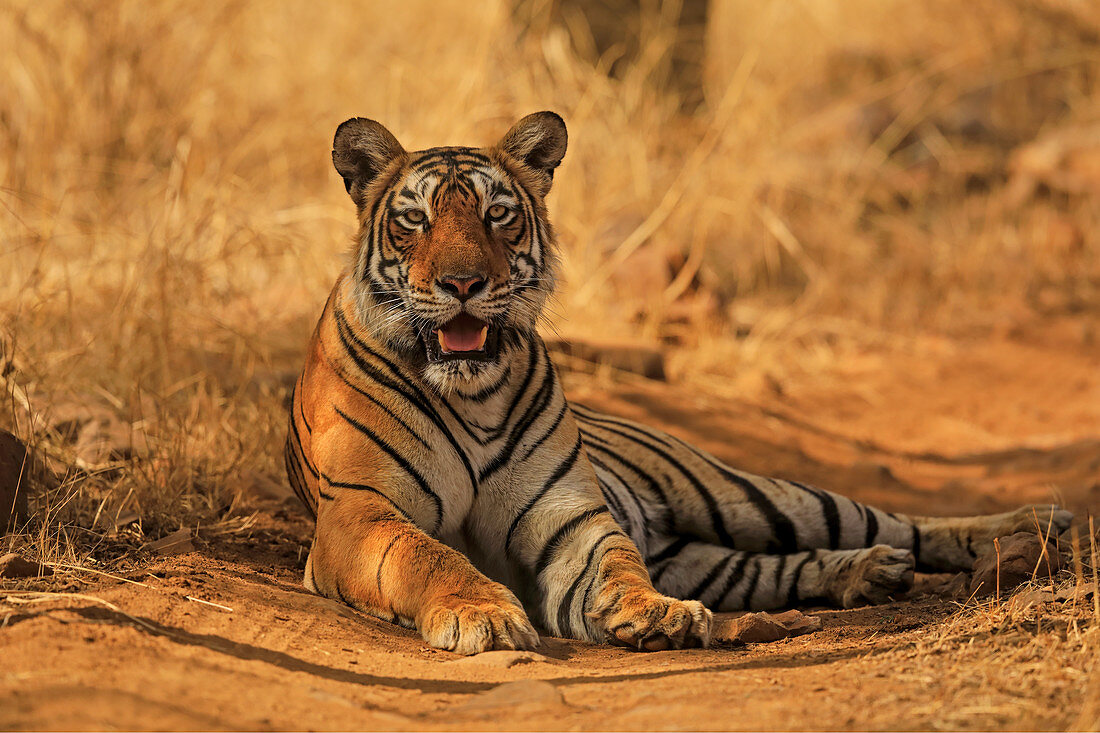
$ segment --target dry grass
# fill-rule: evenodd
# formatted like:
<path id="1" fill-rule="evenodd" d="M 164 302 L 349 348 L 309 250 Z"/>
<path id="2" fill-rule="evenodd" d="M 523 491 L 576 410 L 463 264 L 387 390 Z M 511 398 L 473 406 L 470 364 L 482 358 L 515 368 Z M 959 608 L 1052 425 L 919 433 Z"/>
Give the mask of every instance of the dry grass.
<path id="1" fill-rule="evenodd" d="M 901 646 L 882 655 L 883 660 L 901 672 L 903 678 L 917 685 L 934 684 L 943 703 L 929 709 L 909 708 L 908 714 L 915 716 L 931 715 L 935 729 L 951 730 L 993 725 L 1019 729 L 1099 730 L 1100 724 L 1100 595 L 1095 577 L 1100 566 L 1095 535 L 1080 542 L 1075 532 L 1068 568 L 1052 577 L 1038 570 L 1033 580 L 1011 594 L 982 601 L 972 599 L 961 605 L 958 611 L 912 645 Z"/>
<path id="2" fill-rule="evenodd" d="M 0 361 L 7 397 L 0 422 L 64 464 L 79 467 L 46 498 L 57 521 L 42 524 L 34 541 L 44 555 L 76 562 L 108 519 L 134 511 L 142 535 L 157 536 L 185 524 L 208 526 L 240 513 L 240 490 L 282 482 L 283 401 L 309 329 L 349 246 L 354 216 L 327 158 L 332 132 L 349 115 L 369 115 L 385 122 L 408 147 L 491 141 L 523 112 L 552 107 L 567 117 L 572 142 L 551 203 L 566 258 L 555 326 L 567 335 L 584 335 L 597 322 L 603 333 L 665 341 L 676 377 L 741 375 L 766 368 L 814 370 L 844 343 L 875 342 L 891 331 L 975 332 L 1062 312 L 1100 308 L 1099 212 L 1071 175 L 1077 148 L 1038 173 L 1037 186 L 1013 172 L 1020 149 L 1038 138 L 1099 123 L 1100 6 L 1069 0 L 882 1 L 714 2 L 708 32 L 704 104 L 691 108 L 666 63 L 675 45 L 674 5 L 646 16 L 637 56 L 605 75 L 616 51 L 595 59 L 582 17 L 554 18 L 546 4 L 408 2 L 393 8 L 347 1 L 291 3 L 105 0 L 77 5 L 59 0 L 12 0 L 0 7 Z M 92 414 L 102 429 L 77 437 L 57 427 Z"/>

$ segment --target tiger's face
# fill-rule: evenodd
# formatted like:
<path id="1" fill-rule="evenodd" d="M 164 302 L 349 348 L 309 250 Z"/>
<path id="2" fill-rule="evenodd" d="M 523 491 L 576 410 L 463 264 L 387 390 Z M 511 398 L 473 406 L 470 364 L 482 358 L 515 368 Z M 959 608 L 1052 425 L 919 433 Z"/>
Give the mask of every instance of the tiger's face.
<path id="1" fill-rule="evenodd" d="M 544 200 L 566 148 L 566 129 L 559 115 L 544 111 L 522 118 L 497 145 L 488 148 L 444 147 L 409 153 L 381 124 L 357 117 L 340 125 L 334 138 L 333 161 L 359 211 L 359 229 L 353 285 L 360 319 L 373 334 L 423 371 L 425 379 L 443 393 L 457 391 L 468 397 L 503 378 L 509 352 L 534 333 L 544 305 L 553 288 L 557 262 Z"/>

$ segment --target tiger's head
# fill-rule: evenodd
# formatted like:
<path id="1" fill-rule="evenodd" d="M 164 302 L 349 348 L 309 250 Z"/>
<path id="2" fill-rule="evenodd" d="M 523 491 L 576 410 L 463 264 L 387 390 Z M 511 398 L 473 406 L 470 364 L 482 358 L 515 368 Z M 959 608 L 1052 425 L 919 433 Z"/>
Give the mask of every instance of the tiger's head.
<path id="1" fill-rule="evenodd" d="M 441 147 L 408 153 L 387 129 L 373 120 L 353 118 L 338 126 L 331 158 L 358 210 L 359 227 L 352 285 L 361 322 L 372 334 L 421 370 L 427 381 L 442 392 L 473 394 L 502 378 L 509 352 L 534 334 L 542 309 L 554 286 L 557 264 L 553 237 L 544 202 L 556 168 L 566 152 L 567 132 L 562 118 L 546 110 L 523 117 L 494 147 Z"/>

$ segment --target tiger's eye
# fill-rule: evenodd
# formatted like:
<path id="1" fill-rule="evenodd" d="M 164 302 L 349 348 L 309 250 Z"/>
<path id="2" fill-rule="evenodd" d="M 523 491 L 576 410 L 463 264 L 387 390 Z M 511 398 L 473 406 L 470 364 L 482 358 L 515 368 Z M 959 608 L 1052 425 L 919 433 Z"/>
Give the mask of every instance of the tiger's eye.
<path id="1" fill-rule="evenodd" d="M 409 210 L 404 213 L 404 216 L 407 221 L 413 224 L 419 224 L 425 222 L 426 216 L 424 212 L 419 210 Z"/>
<path id="2" fill-rule="evenodd" d="M 491 220 L 500 220 L 507 214 L 508 210 L 504 205 L 497 204 L 492 206 L 488 209 L 488 215 Z"/>

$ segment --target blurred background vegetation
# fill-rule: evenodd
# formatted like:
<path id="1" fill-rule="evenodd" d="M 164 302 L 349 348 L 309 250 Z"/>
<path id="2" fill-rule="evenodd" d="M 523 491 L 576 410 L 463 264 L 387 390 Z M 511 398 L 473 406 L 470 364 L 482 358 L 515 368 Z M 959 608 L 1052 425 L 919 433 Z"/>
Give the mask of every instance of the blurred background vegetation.
<path id="1" fill-rule="evenodd" d="M 726 380 L 750 389 L 746 374 L 813 374 L 843 355 L 918 333 L 965 339 L 1018 332 L 1066 315 L 1079 319 L 1072 338 L 1096 344 L 1100 311 L 1100 4 L 1089 0 L 704 0 L 630 2 L 565 0 L 352 2 L 3 0 L 0 4 L 0 366 L 8 399 L 0 424 L 52 453 L 86 469 L 76 501 L 86 525 L 107 507 L 137 506 L 150 523 L 226 514 L 242 485 L 282 482 L 283 400 L 320 307 L 350 247 L 355 215 L 328 158 L 333 131 L 348 116 L 369 116 L 386 124 L 407 148 L 492 142 L 523 113 L 553 108 L 567 120 L 571 143 L 549 203 L 566 263 L 551 325 L 563 336 L 630 339 L 663 347 L 673 380 Z"/>

